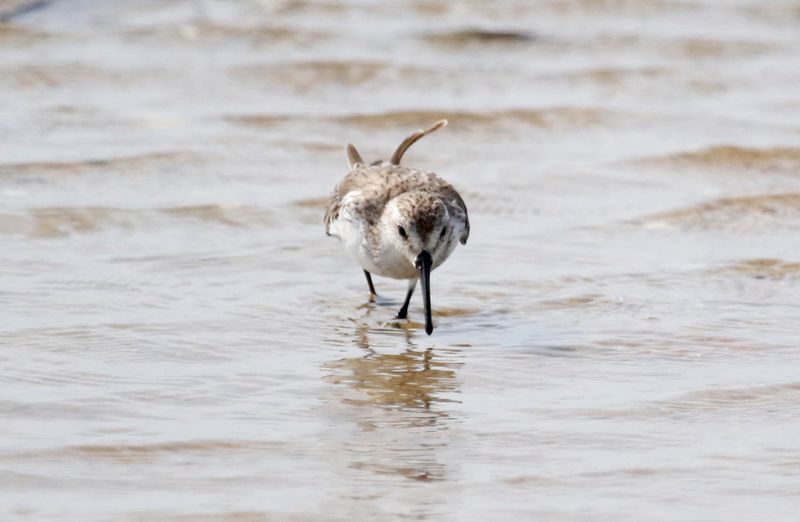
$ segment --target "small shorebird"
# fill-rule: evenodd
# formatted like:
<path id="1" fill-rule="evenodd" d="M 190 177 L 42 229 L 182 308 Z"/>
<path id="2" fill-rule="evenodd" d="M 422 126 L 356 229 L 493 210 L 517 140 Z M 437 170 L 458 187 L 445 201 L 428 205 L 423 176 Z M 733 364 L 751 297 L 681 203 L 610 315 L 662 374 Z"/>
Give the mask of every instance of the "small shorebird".
<path id="1" fill-rule="evenodd" d="M 454 250 L 457 241 L 466 245 L 470 229 L 466 206 L 458 192 L 448 183 L 434 173 L 400 166 L 401 159 L 410 146 L 424 136 L 446 125 L 448 120 L 442 120 L 425 130 L 418 130 L 407 137 L 397 148 L 389 161 L 377 161 L 367 165 L 352 144 L 347 145 L 346 152 L 350 171 L 333 190 L 324 219 L 327 234 L 339 238 L 348 252 L 362 267 L 369 287 L 370 301 L 376 297 L 371 274 L 409 281 L 405 300 L 397 315 L 401 319 L 406 318 L 410 300 L 418 280 L 421 280 L 425 313 L 425 331 L 429 336 L 433 331 L 430 296 L 430 272 L 442 264 Z"/>

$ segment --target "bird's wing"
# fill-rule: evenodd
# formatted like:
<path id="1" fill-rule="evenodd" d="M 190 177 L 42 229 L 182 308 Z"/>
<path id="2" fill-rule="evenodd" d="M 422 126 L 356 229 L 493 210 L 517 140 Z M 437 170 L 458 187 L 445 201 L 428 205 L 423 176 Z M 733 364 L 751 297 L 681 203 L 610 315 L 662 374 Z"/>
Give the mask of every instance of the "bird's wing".
<path id="1" fill-rule="evenodd" d="M 460 195 L 453 186 L 448 183 L 439 190 L 446 202 L 451 212 L 454 210 L 457 212 L 463 213 L 463 217 L 465 225 L 464 231 L 459 239 L 462 244 L 466 244 L 470 233 L 470 225 L 468 213 L 466 205 Z"/>
<path id="2" fill-rule="evenodd" d="M 357 191 L 373 187 L 375 184 L 380 185 L 382 174 L 381 169 L 363 165 L 359 165 L 348 173 L 342 180 L 333 190 L 329 199 L 324 218 L 326 233 L 330 233 L 330 224 L 338 218 L 342 201 L 346 195 L 352 191 Z"/>

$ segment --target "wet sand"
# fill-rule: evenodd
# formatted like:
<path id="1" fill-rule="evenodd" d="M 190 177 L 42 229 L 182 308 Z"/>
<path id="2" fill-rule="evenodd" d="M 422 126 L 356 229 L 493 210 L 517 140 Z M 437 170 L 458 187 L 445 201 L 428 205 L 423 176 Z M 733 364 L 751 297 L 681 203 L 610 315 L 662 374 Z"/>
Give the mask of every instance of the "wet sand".
<path id="1" fill-rule="evenodd" d="M 4 520 L 638 520 L 795 520 L 800 492 L 800 382 L 796 372 L 800 343 L 800 11 L 796 2 L 631 0 L 373 3 L 357 1 L 5 1 L 0 1 L 0 348 L 0 517 Z M 369 305 L 361 271 L 322 230 L 324 199 L 346 170 L 344 144 L 354 142 L 367 160 L 386 157 L 408 132 L 446 116 L 450 126 L 414 145 L 404 162 L 441 173 L 463 193 L 472 223 L 470 242 L 432 275 L 435 335 L 424 335 L 420 302 L 413 300 L 408 322 L 392 320 L 406 283 L 376 278 L 380 301 Z"/>

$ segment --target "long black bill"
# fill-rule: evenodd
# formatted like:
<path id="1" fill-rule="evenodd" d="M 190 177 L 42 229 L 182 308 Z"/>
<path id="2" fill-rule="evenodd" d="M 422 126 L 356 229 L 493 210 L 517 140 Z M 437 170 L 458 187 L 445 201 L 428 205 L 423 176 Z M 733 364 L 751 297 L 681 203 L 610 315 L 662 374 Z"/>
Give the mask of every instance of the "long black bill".
<path id="1" fill-rule="evenodd" d="M 415 266 L 419 273 L 423 295 L 425 314 L 425 331 L 429 336 L 433 332 L 430 292 L 430 274 L 432 263 L 431 255 L 426 251 L 422 251 L 416 259 Z"/>

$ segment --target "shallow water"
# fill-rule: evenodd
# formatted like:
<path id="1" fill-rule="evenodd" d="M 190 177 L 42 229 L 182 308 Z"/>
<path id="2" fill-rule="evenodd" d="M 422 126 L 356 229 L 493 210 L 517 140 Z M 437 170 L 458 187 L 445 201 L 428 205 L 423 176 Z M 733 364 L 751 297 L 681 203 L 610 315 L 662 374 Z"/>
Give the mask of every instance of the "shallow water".
<path id="1" fill-rule="evenodd" d="M 797 374 L 800 332 L 800 10 L 796 2 L 630 0 L 382 3 L 355 1 L 33 2 L 0 0 L 0 282 L 0 517 L 4 520 L 609 520 L 794 520 L 800 496 L 800 379 Z M 346 171 L 343 144 L 353 141 L 368 159 L 387 156 L 405 135 L 444 116 L 451 125 L 413 146 L 404 162 L 437 171 L 460 189 L 470 210 L 472 236 L 432 278 L 435 333 L 424 335 L 418 295 L 407 322 L 392 321 L 406 283 L 376 279 L 380 303 L 367 306 L 364 276 L 321 227 L 325 196 Z"/>

